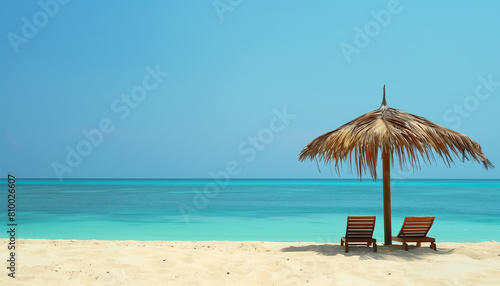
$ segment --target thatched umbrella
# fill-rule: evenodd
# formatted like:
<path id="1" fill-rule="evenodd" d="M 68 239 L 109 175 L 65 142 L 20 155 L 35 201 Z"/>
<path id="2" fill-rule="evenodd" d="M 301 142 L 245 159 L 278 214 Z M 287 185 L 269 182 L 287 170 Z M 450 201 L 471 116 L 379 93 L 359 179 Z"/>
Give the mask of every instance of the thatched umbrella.
<path id="1" fill-rule="evenodd" d="M 324 161 L 325 164 L 333 164 L 338 174 L 343 162 L 351 167 L 355 165 L 359 177 L 368 170 L 375 181 L 377 177 L 376 167 L 378 159 L 379 149 L 382 154 L 383 176 L 384 227 L 385 245 L 391 245 L 391 210 L 390 187 L 390 166 L 394 164 L 394 158 L 397 157 L 401 170 L 408 164 L 415 168 L 420 168 L 419 157 L 430 163 L 435 160 L 434 153 L 438 154 L 448 167 L 455 156 L 474 160 L 482 164 L 487 169 L 493 166 L 483 153 L 479 144 L 463 134 L 456 132 L 434 123 L 422 117 L 410 114 L 387 106 L 384 85 L 383 94 L 383 100 L 380 108 L 359 117 L 330 132 L 324 134 L 315 139 L 304 148 L 299 155 L 299 161 L 316 158 Z"/>

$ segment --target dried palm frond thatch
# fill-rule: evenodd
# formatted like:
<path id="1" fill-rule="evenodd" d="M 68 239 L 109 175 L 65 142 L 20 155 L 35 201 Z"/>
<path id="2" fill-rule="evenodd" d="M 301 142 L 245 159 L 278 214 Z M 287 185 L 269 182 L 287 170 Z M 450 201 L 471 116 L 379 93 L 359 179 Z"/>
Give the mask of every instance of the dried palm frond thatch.
<path id="1" fill-rule="evenodd" d="M 463 134 L 449 129 L 434 123 L 422 117 L 407 113 L 387 106 L 385 98 L 385 85 L 384 88 L 384 98 L 380 108 L 359 117 L 334 130 L 319 136 L 307 145 L 299 154 L 299 161 L 317 158 L 327 164 L 333 164 L 338 174 L 342 163 L 347 163 L 349 167 L 355 166 L 356 170 L 360 177 L 368 170 L 375 181 L 377 177 L 376 169 L 379 151 L 388 153 L 392 166 L 394 162 L 394 156 L 398 159 L 400 168 L 404 169 L 408 164 L 416 169 L 420 167 L 419 157 L 430 163 L 435 162 L 434 153 L 439 155 L 448 167 L 452 163 L 454 156 L 467 160 L 471 159 L 480 162 L 487 169 L 493 166 L 483 153 L 479 144 Z"/>

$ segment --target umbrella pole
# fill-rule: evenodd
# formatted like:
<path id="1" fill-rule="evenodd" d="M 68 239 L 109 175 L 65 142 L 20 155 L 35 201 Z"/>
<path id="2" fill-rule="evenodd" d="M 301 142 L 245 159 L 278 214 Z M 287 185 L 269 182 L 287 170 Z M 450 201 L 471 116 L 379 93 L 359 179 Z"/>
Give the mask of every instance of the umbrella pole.
<path id="1" fill-rule="evenodd" d="M 383 150 L 382 154 L 383 174 L 383 190 L 384 212 L 384 245 L 392 245 L 391 222 L 391 201 L 390 178 L 390 158 L 388 150 Z"/>

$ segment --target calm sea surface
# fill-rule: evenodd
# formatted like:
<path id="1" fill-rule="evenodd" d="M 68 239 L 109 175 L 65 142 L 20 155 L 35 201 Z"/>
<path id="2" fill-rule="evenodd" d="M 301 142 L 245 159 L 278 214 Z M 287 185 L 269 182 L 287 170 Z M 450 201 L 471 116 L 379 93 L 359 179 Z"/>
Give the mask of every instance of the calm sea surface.
<path id="1" fill-rule="evenodd" d="M 345 232 L 347 215 L 376 215 L 377 219 L 374 237 L 383 242 L 382 182 L 351 180 L 232 180 L 228 182 L 216 182 L 212 180 L 67 180 L 60 182 L 56 180 L 17 180 L 17 238 L 60 239 L 145 240 L 231 240 L 338 242 Z M 397 234 L 405 216 L 435 216 L 436 220 L 430 234 L 439 241 L 458 242 L 500 241 L 500 180 L 397 180 L 392 182 L 392 217 L 393 235 Z M 6 215 L 7 199 L 5 195 L 0 209 Z M 0 236 L 5 239 L 8 235 L 4 230 Z M 7 215 L 3 227 L 7 228 Z"/>

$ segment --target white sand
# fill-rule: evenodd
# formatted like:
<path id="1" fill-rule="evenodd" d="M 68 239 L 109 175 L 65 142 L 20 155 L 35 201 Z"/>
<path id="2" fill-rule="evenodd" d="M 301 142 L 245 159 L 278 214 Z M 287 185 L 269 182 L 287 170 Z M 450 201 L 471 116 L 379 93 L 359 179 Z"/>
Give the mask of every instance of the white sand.
<path id="1" fill-rule="evenodd" d="M 0 285 L 500 285 L 500 242 L 466 243 L 437 243 L 438 251 L 433 251 L 425 244 L 419 248 L 410 245 L 410 251 L 404 251 L 400 244 L 386 247 L 380 244 L 377 254 L 367 247 L 351 247 L 347 255 L 339 244 L 302 243 L 245 242 L 209 241 L 205 242 L 131 241 L 24 240 L 20 238 L 17 242 L 17 267 L 15 280 L 7 276 L 8 270 L 2 266 Z M 0 239 L 2 260 L 8 259 L 7 239 Z"/>

